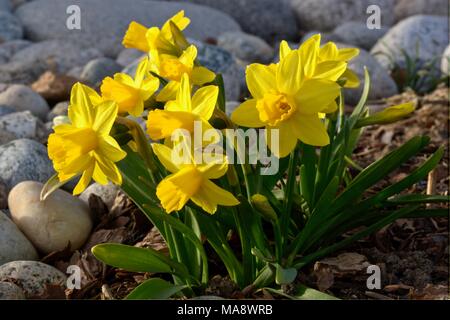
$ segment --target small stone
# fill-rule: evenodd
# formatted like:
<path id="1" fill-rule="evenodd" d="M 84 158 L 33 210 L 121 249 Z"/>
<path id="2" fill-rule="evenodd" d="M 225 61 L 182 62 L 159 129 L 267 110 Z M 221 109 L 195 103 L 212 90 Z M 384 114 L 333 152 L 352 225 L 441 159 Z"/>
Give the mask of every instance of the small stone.
<path id="1" fill-rule="evenodd" d="M 23 34 L 23 29 L 21 24 L 19 20 L 12 14 L 4 11 L 0 11 L 0 22 L 1 20 L 0 29 L 0 43 L 22 38 Z"/>
<path id="2" fill-rule="evenodd" d="M 237 58 L 247 62 L 257 62 L 266 63 L 270 62 L 273 58 L 274 52 L 273 48 L 262 39 L 256 36 L 248 34 L 241 32 L 229 32 L 221 34 L 217 40 L 217 45 L 233 54 Z"/>
<path id="3" fill-rule="evenodd" d="M 52 121 L 55 117 L 60 116 L 67 116 L 68 113 L 69 101 L 64 101 L 57 103 L 53 108 L 48 114 L 47 117 L 47 121 Z"/>
<path id="4" fill-rule="evenodd" d="M 0 146 L 0 178 L 6 185 L 9 190 L 22 181 L 31 180 L 35 181 L 46 182 L 54 173 L 52 164 L 48 157 L 46 148 L 42 144 L 32 140 L 26 139 L 19 139 Z"/>
<path id="5" fill-rule="evenodd" d="M 25 48 L 31 44 L 31 42 L 27 40 L 23 40 L 19 39 L 21 40 L 13 40 L 2 43 L 0 43 L 0 64 L 3 64 L 9 62 L 10 58 L 17 52 Z"/>
<path id="6" fill-rule="evenodd" d="M 38 260 L 38 255 L 35 249 L 31 243 L 12 221 L 0 210 L 0 265 L 4 264 L 11 261 L 20 260 Z"/>
<path id="7" fill-rule="evenodd" d="M 16 112 L 8 114 L 4 116 L 0 117 L 0 130 L 8 132 L 14 135 L 15 139 L 25 138 L 34 139 L 38 138 L 39 130 L 43 129 L 44 125 L 39 119 L 32 115 L 30 111 L 24 111 L 20 112 Z"/>
<path id="8" fill-rule="evenodd" d="M 65 289 L 67 278 L 65 274 L 53 267 L 43 263 L 35 261 L 13 261 L 0 266 L 0 281 L 12 281 L 24 291 L 26 298 L 39 298 L 44 296 L 48 288 L 55 286 Z"/>
<path id="9" fill-rule="evenodd" d="M 83 71 L 84 67 L 85 66 L 77 66 L 72 68 L 66 73 L 67 75 L 77 79 L 81 79 L 81 75 Z"/>
<path id="10" fill-rule="evenodd" d="M 45 99 L 51 104 L 66 100 L 70 98 L 70 94 L 72 86 L 78 81 L 78 79 L 65 75 L 56 74 L 50 71 L 43 73 L 37 81 L 32 84 L 31 88 Z"/>
<path id="11" fill-rule="evenodd" d="M 336 36 L 339 41 L 359 47 L 368 50 L 370 50 L 373 46 L 389 29 L 385 27 L 378 29 L 369 29 L 366 23 L 354 22 L 347 22 L 338 26 L 332 33 Z"/>
<path id="12" fill-rule="evenodd" d="M 28 110 L 41 119 L 45 119 L 49 111 L 49 107 L 47 103 L 40 95 L 33 91 L 30 87 L 23 85 L 18 84 L 9 86 L 7 90 L 1 93 L 0 94 L 0 104 L 4 104 L 14 108 L 18 111 L 24 111 Z"/>
<path id="13" fill-rule="evenodd" d="M 79 197 L 83 202 L 89 205 L 89 200 L 91 193 L 101 198 L 102 200 L 109 209 L 112 207 L 117 196 L 120 191 L 119 187 L 110 182 L 106 185 L 102 185 L 97 183 L 94 183 L 87 188 Z"/>
<path id="14" fill-rule="evenodd" d="M 116 60 L 116 62 L 123 66 L 124 67 L 132 63 L 143 55 L 142 51 L 136 50 L 138 49 L 128 48 L 124 48 L 119 54 Z"/>
<path id="15" fill-rule="evenodd" d="M 26 298 L 22 289 L 16 285 L 10 282 L 0 282 L 0 300 L 23 300 Z"/>
<path id="16" fill-rule="evenodd" d="M 66 192 L 58 189 L 48 196 L 46 200 L 40 202 L 40 193 L 44 184 L 32 181 L 25 181 L 15 186 L 11 191 L 8 197 L 8 203 L 12 218 L 15 223 L 30 240 L 34 244 L 37 249 L 46 254 L 64 249 L 70 244 L 70 249 L 75 250 L 81 247 L 87 239 L 92 228 L 92 223 L 89 210 L 86 204 L 77 198 Z"/>
<path id="17" fill-rule="evenodd" d="M 89 62 L 84 68 L 81 74 L 81 80 L 90 84 L 93 86 L 99 86 L 104 78 L 108 76 L 112 76 L 123 68 L 123 67 L 114 60 L 107 58 L 99 58 Z"/>

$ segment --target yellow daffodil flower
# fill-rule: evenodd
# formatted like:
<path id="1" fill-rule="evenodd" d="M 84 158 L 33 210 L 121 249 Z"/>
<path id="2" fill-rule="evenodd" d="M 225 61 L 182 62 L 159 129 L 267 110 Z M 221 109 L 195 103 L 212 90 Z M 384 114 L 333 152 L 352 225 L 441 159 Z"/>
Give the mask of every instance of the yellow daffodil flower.
<path id="1" fill-rule="evenodd" d="M 180 210 L 191 200 L 205 211 L 211 214 L 216 212 L 218 205 L 229 206 L 239 205 L 239 201 L 229 192 L 221 188 L 211 181 L 211 179 L 217 179 L 226 174 L 228 167 L 226 156 L 220 157 L 216 157 L 216 161 L 206 164 L 197 164 L 192 157 L 190 163 L 178 164 L 178 161 L 173 161 L 172 156 L 173 156 L 172 149 L 162 144 L 153 144 L 152 147 L 155 154 L 163 165 L 171 174 L 161 181 L 158 185 L 156 190 L 156 194 L 160 201 L 162 206 L 167 213 Z"/>
<path id="2" fill-rule="evenodd" d="M 81 174 L 81 178 L 73 191 L 74 195 L 81 193 L 89 184 L 92 178 L 100 184 L 107 184 L 109 180 L 118 185 L 122 184 L 122 177 L 115 163 L 124 158 L 126 154 L 109 134 L 118 113 L 118 105 L 112 101 L 105 101 L 93 90 L 82 84 L 78 83 L 73 86 L 68 114 L 71 124 L 62 124 L 54 127 L 54 132 L 48 138 L 48 153 L 60 181 L 65 181 Z"/>
<path id="3" fill-rule="evenodd" d="M 149 112 L 147 123 L 147 132 L 152 139 L 157 140 L 169 138 L 176 129 L 184 129 L 193 134 L 194 129 L 194 121 L 202 121 L 202 131 L 213 128 L 208 122 L 214 111 L 218 96 L 218 87 L 212 85 L 203 87 L 197 90 L 191 98 L 191 88 L 188 75 L 184 74 L 182 77 L 181 82 L 176 95 L 176 99 L 165 103 L 165 110 L 153 110 Z"/>
<path id="4" fill-rule="evenodd" d="M 204 67 L 196 66 L 194 62 L 197 56 L 197 48 L 193 45 L 191 45 L 182 53 L 180 57 L 176 57 L 171 55 L 161 54 L 154 50 L 150 52 L 150 70 L 169 81 L 167 85 L 159 92 L 156 98 L 159 101 L 166 101 L 174 99 L 177 91 L 179 90 L 181 80 L 184 74 L 187 74 L 192 84 L 200 86 L 212 81 L 215 79 L 215 73 Z"/>
<path id="5" fill-rule="evenodd" d="M 279 129 L 279 151 L 271 147 L 271 140 L 267 141 L 269 147 L 276 156 L 283 157 L 289 154 L 295 147 L 298 140 L 314 146 L 323 146 L 329 144 L 329 138 L 324 125 L 318 117 L 318 113 L 324 112 L 340 93 L 340 86 L 334 81 L 327 79 L 306 77 L 311 73 L 311 65 L 305 60 L 301 60 L 301 56 L 297 50 L 293 50 L 285 55 L 277 65 L 266 66 L 259 64 L 252 64 L 246 68 L 246 81 L 250 92 L 253 97 L 242 104 L 233 112 L 231 118 L 234 123 L 247 127 L 265 127 L 269 130 L 274 129 Z"/>
<path id="6" fill-rule="evenodd" d="M 184 11 L 182 10 L 166 21 L 161 29 L 154 27 L 148 28 L 134 21 L 131 22 L 125 35 L 122 43 L 127 48 L 134 48 L 147 53 L 152 50 L 157 50 L 158 52 L 177 55 L 175 54 L 185 48 L 179 48 L 176 46 L 170 24 L 172 22 L 177 26 L 179 30 L 183 30 L 190 24 L 190 19 L 184 16 Z"/>
<path id="7" fill-rule="evenodd" d="M 144 58 L 138 65 L 134 79 L 128 75 L 123 73 L 118 73 L 114 75 L 114 78 L 106 77 L 103 81 L 100 89 L 103 97 L 103 99 L 117 102 L 120 114 L 128 113 L 136 117 L 141 116 L 144 110 L 144 102 L 152 96 L 159 87 L 159 79 L 151 75 L 148 71 L 148 58 Z"/>
<path id="8" fill-rule="evenodd" d="M 299 47 L 298 51 L 301 57 L 302 64 L 305 64 L 305 70 L 306 76 L 313 78 L 330 79 L 328 80 L 337 81 L 342 78 L 346 80 L 344 87 L 349 88 L 359 87 L 359 82 L 358 78 L 351 70 L 347 68 L 347 62 L 359 54 L 359 49 L 355 48 L 348 48 L 338 49 L 335 43 L 331 42 L 326 43 L 324 46 L 320 47 L 321 35 L 317 34 L 308 39 Z M 280 44 L 280 59 L 282 59 L 292 50 L 286 41 L 282 41 Z"/>
<path id="9" fill-rule="evenodd" d="M 298 49 L 300 60 L 305 66 L 305 77 L 317 79 L 325 79 L 333 81 L 345 80 L 344 88 L 354 88 L 359 86 L 359 79 L 347 66 L 347 62 L 359 54 L 359 49 L 355 48 L 350 48 L 338 49 L 334 42 L 329 42 L 320 48 L 321 34 L 316 34 L 304 42 Z M 286 41 L 280 42 L 280 59 L 282 59 L 292 50 Z M 338 107 L 336 102 L 332 101 L 328 107 L 318 115 L 323 119 L 327 113 L 332 113 L 336 111 Z"/>

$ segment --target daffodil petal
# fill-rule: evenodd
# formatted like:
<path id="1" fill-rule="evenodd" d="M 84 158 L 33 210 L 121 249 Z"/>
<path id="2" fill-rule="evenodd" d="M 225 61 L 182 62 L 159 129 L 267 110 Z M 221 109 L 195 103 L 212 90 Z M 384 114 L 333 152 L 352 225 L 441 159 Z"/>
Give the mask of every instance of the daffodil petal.
<path id="1" fill-rule="evenodd" d="M 204 67 L 199 66 L 201 67 L 194 67 L 192 70 L 191 77 L 193 84 L 201 86 L 201 85 L 214 81 L 216 74 L 210 70 Z"/>
<path id="2" fill-rule="evenodd" d="M 125 158 L 127 154 L 121 148 L 117 142 L 113 137 L 109 136 L 104 136 L 99 138 L 99 144 L 97 152 L 98 152 L 104 157 L 114 162 L 117 162 Z"/>
<path id="3" fill-rule="evenodd" d="M 152 146 L 153 151 L 161 163 L 169 172 L 173 173 L 178 172 L 180 168 L 176 165 L 174 161 L 172 161 L 172 149 L 162 144 L 153 143 Z"/>
<path id="4" fill-rule="evenodd" d="M 287 55 L 287 54 L 291 52 L 292 50 L 287 42 L 288 41 L 283 40 L 282 42 L 281 40 L 279 51 L 280 60 L 285 58 Z"/>
<path id="5" fill-rule="evenodd" d="M 332 81 L 327 80 L 315 79 L 311 79 L 304 82 L 298 94 L 293 97 L 300 113 L 305 114 L 316 114 L 323 111 L 329 104 L 339 96 L 340 92 L 340 86 L 336 83 Z"/>
<path id="6" fill-rule="evenodd" d="M 202 118 L 206 120 L 210 119 L 214 111 L 218 96 L 219 90 L 217 86 L 207 86 L 201 88 L 197 90 L 192 98 L 192 112 L 196 114 Z"/>
<path id="7" fill-rule="evenodd" d="M 149 51 L 149 47 L 146 38 L 146 33 L 148 29 L 144 26 L 134 21 L 132 21 L 129 25 L 122 42 L 125 48 L 134 48 L 139 50 L 145 52 Z"/>
<path id="8" fill-rule="evenodd" d="M 352 70 L 347 68 L 346 70 L 341 77 L 342 79 L 343 77 L 346 81 L 344 85 L 345 88 L 356 88 L 360 86 L 360 81 L 358 77 Z"/>
<path id="9" fill-rule="evenodd" d="M 88 127 L 92 125 L 93 117 L 92 115 L 93 111 L 93 107 L 86 89 L 86 86 L 78 82 L 72 88 L 71 93 L 70 106 L 69 104 L 68 114 L 72 124 L 77 127 Z"/>
<path id="10" fill-rule="evenodd" d="M 175 98 L 180 87 L 180 83 L 176 81 L 171 81 L 167 84 L 165 85 L 157 95 L 156 98 L 157 101 L 163 101 L 161 102 L 172 100 Z"/>
<path id="11" fill-rule="evenodd" d="M 347 67 L 347 63 L 342 61 L 325 61 L 318 64 L 315 69 L 314 78 L 317 79 L 324 79 L 333 81 L 337 81 L 344 73 Z"/>
<path id="12" fill-rule="evenodd" d="M 300 113 L 296 115 L 294 120 L 297 125 L 293 126 L 295 133 L 300 141 L 313 146 L 324 146 L 329 144 L 330 140 L 324 124 L 319 118 L 317 114 L 313 115 L 304 115 Z"/>
<path id="13" fill-rule="evenodd" d="M 239 201 L 231 193 L 226 190 L 221 188 L 209 180 L 205 180 L 202 184 L 198 192 L 192 197 L 192 201 L 199 206 L 205 211 L 210 214 L 214 214 L 217 210 L 217 205 L 230 206 L 234 206 L 239 204 Z"/>
<path id="14" fill-rule="evenodd" d="M 91 181 L 94 168 L 94 167 L 93 163 L 86 171 L 84 171 L 80 179 L 77 184 L 73 190 L 73 195 L 77 195 L 83 192 L 89 185 L 90 181 Z"/>
<path id="15" fill-rule="evenodd" d="M 254 63 L 246 67 L 246 80 L 248 88 L 253 97 L 258 99 L 263 97 L 266 92 L 271 92 L 275 89 L 276 85 L 276 79 L 274 71 L 270 66 L 266 66 L 261 64 Z"/>
<path id="16" fill-rule="evenodd" d="M 118 112 L 118 108 L 117 104 L 113 101 L 106 101 L 96 106 L 95 111 L 95 116 L 94 121 L 92 125 L 92 129 L 96 131 L 100 134 L 104 134 L 105 135 L 109 134 L 114 123 Z"/>
<path id="17" fill-rule="evenodd" d="M 231 116 L 231 120 L 235 123 L 241 126 L 255 128 L 259 127 L 263 127 L 265 124 L 260 120 L 259 116 L 259 112 L 256 107 L 257 101 L 256 99 L 249 99 L 236 108 L 233 112 Z"/>
<path id="18" fill-rule="evenodd" d="M 357 48 L 344 48 L 339 50 L 337 59 L 341 61 L 348 61 L 355 57 L 359 55 L 359 49 Z"/>
<path id="19" fill-rule="evenodd" d="M 277 68 L 276 77 L 276 82 L 279 92 L 286 94 L 295 94 L 299 89 L 301 85 L 303 76 L 302 64 L 300 63 L 300 59 L 299 55 L 297 51 L 293 51 L 287 54 L 285 58 L 281 60 Z"/>
<path id="20" fill-rule="evenodd" d="M 267 127 L 266 137 L 266 141 L 269 148 L 275 155 L 276 157 L 281 158 L 285 157 L 291 153 L 295 149 L 298 139 L 295 133 L 294 123 L 291 121 L 285 121 L 274 127 Z M 272 140 L 268 138 L 272 135 L 271 130 L 277 130 L 279 139 Z M 299 123 L 295 125 L 300 125 Z"/>

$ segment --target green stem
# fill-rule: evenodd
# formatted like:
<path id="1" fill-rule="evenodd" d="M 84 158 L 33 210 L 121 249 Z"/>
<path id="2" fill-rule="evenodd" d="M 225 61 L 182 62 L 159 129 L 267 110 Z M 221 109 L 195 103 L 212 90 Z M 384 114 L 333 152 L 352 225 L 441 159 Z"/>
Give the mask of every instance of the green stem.
<path id="1" fill-rule="evenodd" d="M 284 250 L 288 233 L 289 224 L 290 220 L 292 207 L 293 203 L 293 193 L 295 188 L 296 178 L 296 171 L 298 159 L 298 152 L 296 147 L 291 153 L 289 162 L 287 183 L 285 191 L 285 201 L 283 210 L 280 221 L 280 231 L 283 245 L 282 246 L 283 250 Z"/>

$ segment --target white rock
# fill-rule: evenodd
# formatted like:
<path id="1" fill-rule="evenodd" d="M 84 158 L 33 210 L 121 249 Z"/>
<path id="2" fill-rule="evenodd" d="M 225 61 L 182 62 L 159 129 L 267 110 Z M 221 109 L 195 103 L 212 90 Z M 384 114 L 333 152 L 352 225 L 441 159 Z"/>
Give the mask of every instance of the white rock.
<path id="1" fill-rule="evenodd" d="M 118 186 L 110 182 L 106 185 L 102 185 L 97 183 L 94 183 L 87 188 L 79 197 L 83 202 L 89 205 L 89 198 L 91 194 L 93 194 L 101 198 L 102 200 L 110 210 L 120 190 Z"/>
<path id="2" fill-rule="evenodd" d="M 38 255 L 35 249 L 31 243 L 12 221 L 0 210 L 0 265 L 11 261 L 20 260 L 38 260 Z"/>
<path id="3" fill-rule="evenodd" d="M 64 289 L 66 284 L 67 278 L 62 272 L 53 267 L 37 261 L 13 261 L 0 266 L 0 281 L 12 281 L 24 291 L 26 298 L 37 298 L 45 293 L 47 285 L 54 286 L 60 286 Z"/>
<path id="4" fill-rule="evenodd" d="M 0 93 L 0 104 L 7 105 L 14 108 L 18 111 L 24 111 L 28 110 L 35 115 L 41 119 L 45 119 L 49 111 L 49 107 L 47 103 L 40 95 L 33 91 L 30 87 L 23 85 L 18 84 L 9 86 L 4 92 Z"/>
<path id="5" fill-rule="evenodd" d="M 0 300 L 23 300 L 26 298 L 22 289 L 16 285 L 10 282 L 0 282 Z"/>
<path id="6" fill-rule="evenodd" d="M 450 45 L 449 45 L 444 52 L 444 53 L 441 60 L 441 72 L 445 75 L 450 75 L 450 70 L 449 66 L 450 58 Z"/>
<path id="7" fill-rule="evenodd" d="M 441 57 L 449 42 L 449 35 L 448 18 L 439 16 L 416 15 L 403 20 L 394 26 L 376 43 L 371 52 L 384 68 L 391 70 L 396 66 L 402 68 L 406 67 L 405 57 L 403 51 L 407 53 L 411 59 L 418 60 L 419 65 L 435 61 L 436 70 L 438 70 Z"/>
<path id="8" fill-rule="evenodd" d="M 12 133 L 16 139 L 21 138 L 28 138 L 33 139 L 37 137 L 38 131 L 42 128 L 43 124 L 39 119 L 32 115 L 30 111 L 24 111 L 22 112 L 17 112 L 13 113 L 0 117 L 0 130 Z"/>
<path id="9" fill-rule="evenodd" d="M 16 224 L 35 246 L 39 250 L 46 254 L 66 248 L 70 241 L 71 250 L 80 248 L 84 243 L 88 237 L 92 228 L 92 223 L 88 207 L 80 200 L 65 191 L 58 190 L 53 193 L 44 201 L 40 201 L 40 193 L 43 186 L 40 182 L 27 181 L 19 184 L 12 189 L 8 198 L 8 203 L 12 218 Z"/>

